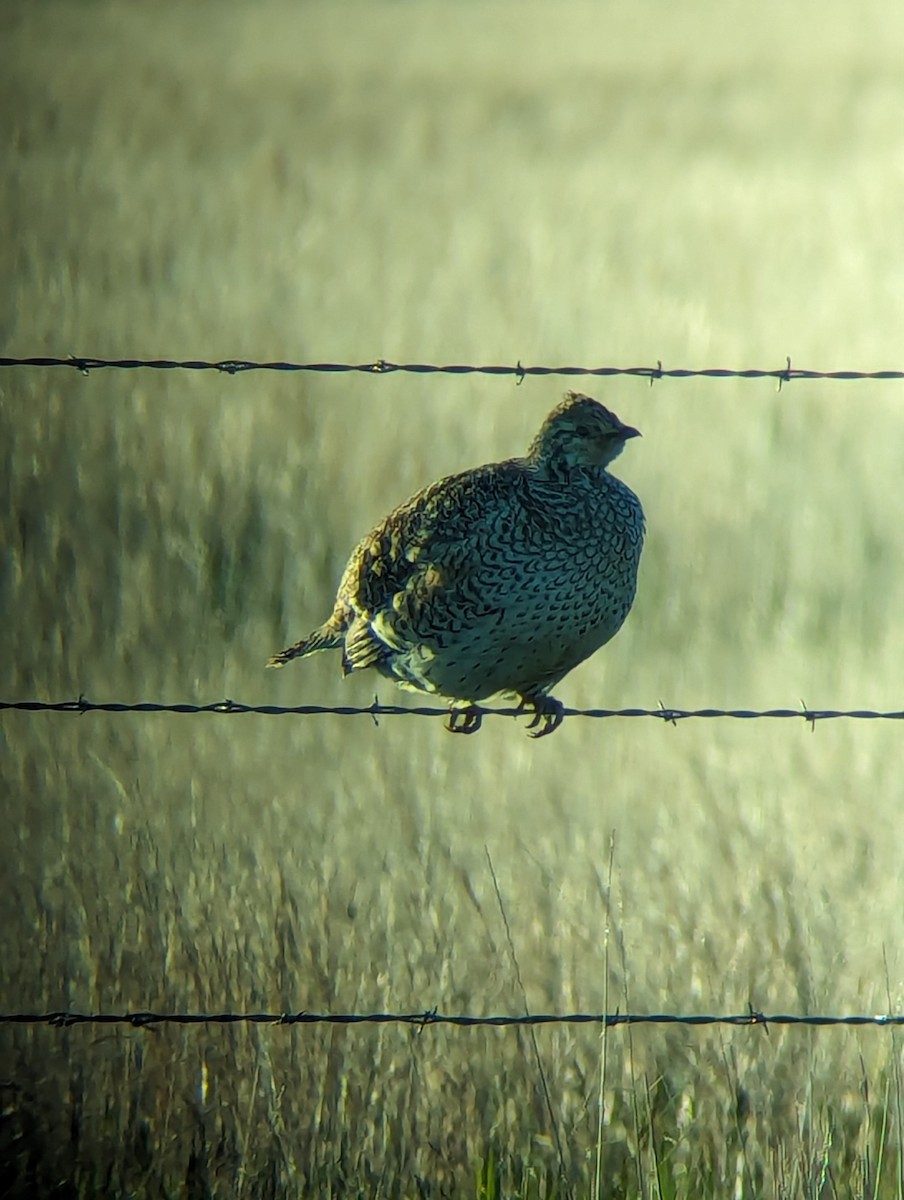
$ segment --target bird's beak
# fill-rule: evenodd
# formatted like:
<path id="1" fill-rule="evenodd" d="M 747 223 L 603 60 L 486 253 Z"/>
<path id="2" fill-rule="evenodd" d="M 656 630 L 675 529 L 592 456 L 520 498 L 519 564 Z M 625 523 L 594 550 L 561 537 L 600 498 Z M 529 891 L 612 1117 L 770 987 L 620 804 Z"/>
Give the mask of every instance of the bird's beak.
<path id="1" fill-rule="evenodd" d="M 622 427 L 622 435 L 625 440 L 636 437 L 641 437 L 642 435 L 640 431 L 633 427 L 626 425 Z"/>

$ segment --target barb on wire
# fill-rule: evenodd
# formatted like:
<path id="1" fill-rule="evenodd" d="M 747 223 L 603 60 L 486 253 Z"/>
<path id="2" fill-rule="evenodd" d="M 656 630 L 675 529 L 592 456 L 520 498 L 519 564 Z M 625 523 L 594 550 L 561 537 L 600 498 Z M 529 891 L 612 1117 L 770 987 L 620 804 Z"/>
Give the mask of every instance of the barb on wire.
<path id="1" fill-rule="evenodd" d="M 34 699 L 0 700 L 0 711 L 51 712 L 82 714 L 97 712 L 121 714 L 128 713 L 166 713 L 180 715 L 216 714 L 227 715 L 365 716 L 377 724 L 382 717 L 421 717 L 448 718 L 448 707 L 406 706 L 373 702 L 366 707 L 351 705 L 334 706 L 313 704 L 288 706 L 247 704 L 228 699 L 206 704 L 142 701 L 127 703 L 108 701 L 94 703 L 81 694 L 76 700 L 46 701 Z M 803 721 L 814 730 L 816 722 L 836 719 L 904 721 L 904 710 L 833 709 L 779 708 L 760 710 L 707 708 L 690 710 L 667 707 L 660 701 L 657 708 L 586 709 L 563 708 L 563 716 L 596 719 L 625 718 L 652 718 L 674 726 L 682 721 L 698 719 L 785 719 Z M 482 717 L 517 717 L 523 715 L 523 709 L 515 707 L 495 708 L 476 707 Z"/>
<path id="2" fill-rule="evenodd" d="M 634 366 L 522 365 L 521 361 L 505 365 L 398 363 L 381 359 L 360 363 L 227 360 L 188 360 L 131 358 L 115 359 L 86 356 L 64 356 L 0 357 L 0 367 L 73 368 L 84 375 L 103 369 L 132 369 L 214 371 L 232 376 L 250 371 L 271 371 L 337 374 L 342 373 L 359 373 L 374 376 L 402 373 L 420 374 L 512 376 L 520 384 L 526 376 L 634 376 L 648 379 L 650 383 L 666 378 L 677 379 L 703 378 L 774 379 L 779 387 L 794 380 L 904 380 L 904 370 L 819 370 L 793 367 L 790 357 L 786 357 L 784 366 L 776 368 L 665 368 L 660 360 L 650 366 Z"/>
<path id="3" fill-rule="evenodd" d="M 64 1028 L 80 1025 L 126 1025 L 142 1028 L 160 1025 L 253 1024 L 296 1025 L 330 1024 L 347 1025 L 402 1024 L 421 1028 L 434 1025 L 448 1025 L 467 1028 L 480 1027 L 510 1027 L 548 1025 L 605 1025 L 609 1027 L 641 1025 L 726 1026 L 765 1027 L 772 1025 L 820 1027 L 849 1026 L 896 1027 L 904 1026 L 904 1014 L 846 1015 L 815 1015 L 765 1014 L 752 1009 L 743 1014 L 583 1013 L 478 1016 L 462 1014 L 441 1014 L 435 1008 L 415 1013 L 320 1013 L 304 1011 L 279 1013 L 257 1012 L 246 1013 L 225 1011 L 208 1013 L 135 1011 L 119 1013 L 86 1013 L 65 1011 L 0 1013 L 0 1024 L 41 1025 Z"/>

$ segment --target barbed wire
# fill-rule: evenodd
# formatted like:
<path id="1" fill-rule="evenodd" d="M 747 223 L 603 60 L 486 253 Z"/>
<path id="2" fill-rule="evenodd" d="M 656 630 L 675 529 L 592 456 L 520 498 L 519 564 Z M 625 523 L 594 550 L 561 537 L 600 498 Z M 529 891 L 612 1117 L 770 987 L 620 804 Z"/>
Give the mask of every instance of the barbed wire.
<path id="1" fill-rule="evenodd" d="M 38 1013 L 0 1013 L 0 1024 L 41 1025 L 63 1028 L 79 1025 L 126 1025 L 143 1028 L 161 1025 L 244 1024 L 301 1025 L 325 1024 L 348 1025 L 400 1024 L 421 1027 L 443 1025 L 462 1027 L 517 1027 L 562 1024 L 572 1025 L 603 1024 L 608 1028 L 637 1025 L 730 1026 L 797 1026 L 820 1027 L 849 1026 L 895 1027 L 904 1026 L 904 1014 L 846 1015 L 814 1015 L 765 1014 L 752 1008 L 742 1014 L 691 1014 L 583 1013 L 474 1016 L 463 1014 L 441 1014 L 435 1009 L 412 1013 L 319 1013 L 306 1011 L 277 1013 L 257 1012 L 170 1013 L 147 1011 L 115 1013 L 85 1013 L 62 1011 Z"/>
<path id="2" fill-rule="evenodd" d="M 164 703 L 152 701 L 124 702 L 92 702 L 81 694 L 76 700 L 46 701 L 31 699 L 12 701 L 0 700 L 0 711 L 51 712 L 82 714 L 97 712 L 120 714 L 129 713 L 164 713 L 180 715 L 214 714 L 218 715 L 311 716 L 329 715 L 346 717 L 369 716 L 377 725 L 381 717 L 421 717 L 448 718 L 449 707 L 407 706 L 380 703 L 376 698 L 370 706 L 294 705 L 290 706 L 245 704 L 228 698 L 214 703 Z M 759 710 L 707 708 L 691 710 L 667 707 L 661 703 L 656 709 L 637 708 L 605 709 L 562 708 L 562 717 L 582 717 L 592 719 L 631 718 L 653 718 L 675 725 L 680 721 L 696 719 L 802 719 L 814 729 L 816 722 L 836 719 L 904 721 L 904 710 L 881 711 L 862 709 L 811 709 L 801 701 L 800 707 Z M 481 717 L 516 717 L 524 715 L 525 709 L 518 707 L 494 708 L 473 707 Z"/>
<path id="3" fill-rule="evenodd" d="M 20 357 L 0 357 L 0 367 L 73 368 L 87 376 L 92 371 L 107 369 L 133 369 L 211 371 L 231 375 L 252 371 L 302 372 L 331 374 L 357 373 L 375 376 L 399 373 L 459 375 L 513 376 L 519 384 L 528 376 L 634 376 L 648 379 L 651 385 L 661 379 L 711 378 L 716 379 L 775 379 L 779 387 L 794 380 L 904 380 L 904 370 L 896 369 L 867 371 L 855 370 L 823 370 L 793 367 L 791 357 L 786 357 L 784 366 L 779 368 L 666 368 L 659 359 L 653 366 L 576 366 L 523 365 L 519 359 L 514 365 L 399 363 L 381 359 L 361 363 L 265 361 L 236 359 L 210 360 L 141 359 L 137 358 L 109 359 L 86 356 L 69 355 L 65 357 L 42 356 Z"/>

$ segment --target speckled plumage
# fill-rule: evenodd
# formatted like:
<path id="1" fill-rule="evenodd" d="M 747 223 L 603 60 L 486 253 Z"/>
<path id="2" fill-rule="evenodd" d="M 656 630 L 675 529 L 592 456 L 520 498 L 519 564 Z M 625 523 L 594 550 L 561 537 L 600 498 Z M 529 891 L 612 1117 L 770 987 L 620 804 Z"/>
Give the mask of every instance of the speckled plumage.
<path id="1" fill-rule="evenodd" d="M 451 699 L 449 729 L 455 732 L 474 732 L 481 724 L 474 703 L 500 693 L 514 694 L 534 712 L 532 737 L 551 732 L 562 722 L 561 705 L 546 694 L 561 678 L 615 635 L 633 603 L 644 531 L 643 510 L 634 492 L 605 469 L 636 431 L 589 397 L 570 392 L 547 417 L 526 456 L 476 468 L 434 482 L 389 514 L 355 549 L 344 572 L 331 617 L 311 635 L 270 659 L 271 667 L 320 650 L 342 649 L 345 673 L 373 667 L 403 686 Z"/>

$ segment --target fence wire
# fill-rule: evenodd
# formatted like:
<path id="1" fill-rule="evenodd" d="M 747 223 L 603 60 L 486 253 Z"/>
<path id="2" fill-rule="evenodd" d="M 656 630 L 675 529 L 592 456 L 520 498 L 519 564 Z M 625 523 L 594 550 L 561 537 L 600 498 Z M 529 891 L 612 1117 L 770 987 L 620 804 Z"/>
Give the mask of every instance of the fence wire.
<path id="1" fill-rule="evenodd" d="M 448 718 L 449 707 L 405 706 L 379 703 L 376 699 L 370 706 L 334 706 L 313 704 L 288 706 L 246 704 L 230 699 L 204 704 L 143 701 L 129 703 L 115 702 L 92 702 L 81 694 L 76 700 L 46 701 L 31 699 L 12 701 L 0 700 L 0 711 L 51 712 L 82 714 L 97 712 L 120 714 L 129 713 L 166 713 L 180 715 L 213 714 L 217 715 L 312 716 L 370 717 L 377 725 L 382 717 L 419 717 Z M 814 729 L 817 722 L 835 719 L 904 721 L 904 710 L 881 711 L 862 709 L 811 709 L 802 702 L 800 707 L 759 710 L 707 708 L 691 710 L 668 707 L 662 704 L 655 708 L 589 709 L 563 708 L 563 716 L 596 719 L 626 718 L 652 718 L 675 725 L 684 720 L 725 718 L 738 720 L 771 719 L 803 720 Z M 525 709 L 514 707 L 489 709 L 473 706 L 481 717 L 518 717 L 525 715 Z"/>
<path id="2" fill-rule="evenodd" d="M 629 1025 L 736 1026 L 758 1026 L 768 1030 L 769 1026 L 848 1027 L 904 1027 L 904 1014 L 846 1015 L 814 1015 L 765 1014 L 751 1008 L 744 1014 L 682 1014 L 592 1013 L 497 1015 L 481 1016 L 439 1013 L 436 1009 L 413 1013 L 318 1013 L 305 1011 L 277 1013 L 258 1012 L 170 1013 L 139 1011 L 119 1013 L 83 1013 L 63 1011 L 39 1013 L 0 1013 L 0 1024 L 37 1025 L 66 1028 L 78 1025 L 128 1025 L 136 1029 L 162 1025 L 251 1024 L 287 1025 L 375 1025 L 398 1024 L 422 1028 L 437 1025 L 502 1028 L 547 1025 L 604 1025 L 608 1028 Z"/>
<path id="3" fill-rule="evenodd" d="M 661 379 L 711 378 L 716 379 L 774 379 L 779 386 L 797 380 L 904 380 L 904 370 L 894 369 L 869 371 L 853 370 L 830 371 L 794 367 L 790 357 L 786 357 L 784 366 L 777 368 L 667 368 L 659 360 L 653 366 L 560 366 L 511 364 L 503 365 L 400 363 L 379 359 L 361 363 L 228 360 L 114 359 L 70 355 L 65 357 L 40 356 L 24 357 L 0 357 L 0 367 L 73 368 L 87 376 L 90 372 L 105 369 L 133 369 L 211 371 L 231 375 L 252 371 L 300 372 L 332 374 L 357 373 L 375 376 L 402 373 L 418 374 L 511 376 L 520 384 L 527 376 L 593 376 L 600 377 L 629 376 L 645 378 L 652 384 Z"/>

